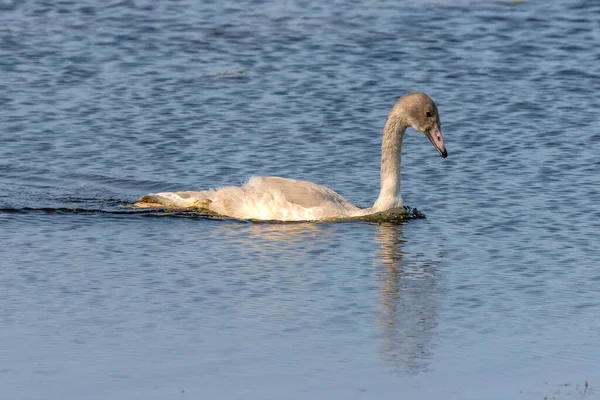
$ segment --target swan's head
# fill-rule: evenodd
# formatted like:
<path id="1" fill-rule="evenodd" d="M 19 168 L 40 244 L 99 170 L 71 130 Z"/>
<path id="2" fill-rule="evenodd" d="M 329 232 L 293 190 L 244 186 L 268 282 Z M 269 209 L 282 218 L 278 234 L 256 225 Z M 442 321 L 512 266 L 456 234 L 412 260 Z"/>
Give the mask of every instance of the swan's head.
<path id="1" fill-rule="evenodd" d="M 398 100 L 397 105 L 403 114 L 407 122 L 416 130 L 424 134 L 431 142 L 443 158 L 446 158 L 448 154 L 445 147 L 441 129 L 441 124 L 437 107 L 431 98 L 424 93 L 420 92 L 413 92 L 402 97 Z"/>

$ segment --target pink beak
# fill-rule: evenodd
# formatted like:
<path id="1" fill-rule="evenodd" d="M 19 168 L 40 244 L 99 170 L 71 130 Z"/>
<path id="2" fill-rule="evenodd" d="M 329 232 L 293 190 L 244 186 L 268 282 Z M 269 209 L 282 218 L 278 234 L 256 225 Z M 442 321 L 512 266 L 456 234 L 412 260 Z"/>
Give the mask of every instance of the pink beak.
<path id="1" fill-rule="evenodd" d="M 426 135 L 434 146 L 438 151 L 442 158 L 446 158 L 448 154 L 445 147 L 442 134 L 440 127 L 437 125 L 428 131 Z"/>

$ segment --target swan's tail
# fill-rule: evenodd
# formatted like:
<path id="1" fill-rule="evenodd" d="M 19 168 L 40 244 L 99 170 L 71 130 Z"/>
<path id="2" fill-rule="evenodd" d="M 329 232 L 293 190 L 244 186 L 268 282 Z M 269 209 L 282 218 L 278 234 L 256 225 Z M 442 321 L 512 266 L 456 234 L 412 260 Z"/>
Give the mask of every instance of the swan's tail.
<path id="1" fill-rule="evenodd" d="M 209 205 L 214 200 L 215 190 L 205 190 L 203 191 L 164 192 L 163 193 L 151 194 L 139 198 L 134 205 L 134 207 L 141 208 L 161 208 L 165 207 L 180 208 L 187 208 L 191 207 L 209 209 Z"/>

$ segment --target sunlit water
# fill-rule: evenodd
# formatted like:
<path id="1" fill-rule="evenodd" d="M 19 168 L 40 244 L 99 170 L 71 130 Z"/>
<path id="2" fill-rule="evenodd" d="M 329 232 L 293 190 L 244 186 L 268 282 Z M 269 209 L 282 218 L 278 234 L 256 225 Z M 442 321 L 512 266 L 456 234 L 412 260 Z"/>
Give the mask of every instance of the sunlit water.
<path id="1" fill-rule="evenodd" d="M 15 399 L 538 399 L 600 398 L 600 5 L 592 1 L 485 2 L 481 1 L 247 2 L 143 1 L 0 2 L 0 398 Z M 251 174 L 303 178 L 332 188 L 360 207 L 370 206 L 377 196 L 381 129 L 395 98 L 410 90 L 425 90 L 438 104 L 449 157 L 443 160 L 423 136 L 411 130 L 404 139 L 403 200 L 428 215 L 402 224 L 355 222 L 308 224 L 260 224 L 207 218 L 192 214 L 137 213 L 122 207 L 149 192 L 200 189 L 244 182 Z"/>

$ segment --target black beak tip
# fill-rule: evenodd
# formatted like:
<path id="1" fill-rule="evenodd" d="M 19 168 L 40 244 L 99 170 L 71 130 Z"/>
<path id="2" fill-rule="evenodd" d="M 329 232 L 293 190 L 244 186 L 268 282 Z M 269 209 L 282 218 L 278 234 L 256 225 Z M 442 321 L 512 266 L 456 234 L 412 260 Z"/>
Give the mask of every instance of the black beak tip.
<path id="1" fill-rule="evenodd" d="M 446 158 L 448 155 L 447 151 L 444 147 L 443 151 L 440 152 L 440 154 L 442 158 Z"/>

